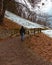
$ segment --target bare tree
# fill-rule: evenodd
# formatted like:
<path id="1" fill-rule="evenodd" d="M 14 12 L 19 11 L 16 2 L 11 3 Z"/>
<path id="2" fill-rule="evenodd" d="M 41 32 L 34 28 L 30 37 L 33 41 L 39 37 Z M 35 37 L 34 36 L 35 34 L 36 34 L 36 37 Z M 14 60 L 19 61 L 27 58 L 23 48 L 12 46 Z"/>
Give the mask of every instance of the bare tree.
<path id="1" fill-rule="evenodd" d="M 17 12 L 21 14 L 18 16 L 20 16 L 29 20 L 34 21 L 35 21 L 36 15 L 36 13 L 30 10 L 26 1 L 24 0 L 25 4 L 25 6 L 23 3 L 17 2 L 16 3 Z M 26 16 L 27 16 L 27 17 L 26 18 Z"/>

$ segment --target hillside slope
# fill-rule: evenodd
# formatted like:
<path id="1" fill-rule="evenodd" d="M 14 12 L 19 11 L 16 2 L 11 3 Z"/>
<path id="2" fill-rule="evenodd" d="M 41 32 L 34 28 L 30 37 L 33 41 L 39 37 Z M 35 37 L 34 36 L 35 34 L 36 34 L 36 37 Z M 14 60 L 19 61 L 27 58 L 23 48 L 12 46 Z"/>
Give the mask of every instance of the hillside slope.
<path id="1" fill-rule="evenodd" d="M 46 34 L 40 33 L 35 35 L 35 36 L 31 36 L 29 35 L 25 37 L 25 39 L 24 42 L 22 42 L 20 41 L 20 35 L 18 33 L 19 33 L 19 30 L 18 31 L 15 30 L 20 29 L 20 26 L 15 23 L 14 23 L 8 19 L 6 19 L 6 18 L 4 19 L 4 24 L 2 26 L 0 26 L 0 42 L 1 44 L 0 44 L 1 47 L 0 47 L 0 52 L 1 54 L 0 55 L 2 55 L 4 53 L 5 50 L 3 51 L 3 53 L 1 53 L 1 48 L 4 48 L 7 47 L 7 49 L 8 49 L 7 45 L 8 46 L 8 43 L 9 43 L 9 48 L 11 48 L 10 46 L 11 43 L 13 43 L 16 49 L 16 46 L 18 46 L 18 44 L 25 44 L 21 46 L 27 46 L 25 48 L 27 47 L 28 49 L 30 49 L 33 53 L 37 54 L 39 56 L 44 59 L 45 61 L 48 61 L 46 62 L 47 63 L 47 62 L 52 62 L 52 38 L 50 38 L 44 34 Z M 4 55 L 4 57 L 5 59 L 4 60 L 6 60 L 6 56 Z M 2 61 L 2 64 L 3 62 L 6 63 L 6 61 Z M 6 51 L 6 54 L 8 58 L 8 55 Z M 32 62 L 35 63 L 33 59 Z M 3 45 L 5 41 L 5 45 Z M 15 52 L 15 50 L 14 51 L 16 54 L 17 52 Z M 15 45 L 17 43 L 17 45 Z M 12 44 L 11 46 L 13 46 Z M 13 49 L 14 47 L 12 47 Z M 9 52 L 11 51 L 9 50 Z M 1 58 L 3 58 L 3 56 Z M 10 63 L 7 61 L 8 63 Z M 49 65 L 48 63 L 47 65 Z M 30 43 L 29 43 L 30 40 Z M 9 40 L 11 40 L 9 41 Z M 11 55 L 9 57 L 10 57 Z M 42 63 L 42 61 L 41 62 Z M 44 65 L 46 65 L 44 64 Z M 2 40 L 1 39 L 2 39 Z M 11 41 L 11 42 L 10 41 Z M 19 43 L 18 43 L 19 42 Z M 5 45 L 6 45 L 6 46 Z M 8 50 L 7 50 L 8 51 Z M 10 59 L 10 58 L 9 58 Z M 2 59 L 3 60 L 3 59 Z"/>

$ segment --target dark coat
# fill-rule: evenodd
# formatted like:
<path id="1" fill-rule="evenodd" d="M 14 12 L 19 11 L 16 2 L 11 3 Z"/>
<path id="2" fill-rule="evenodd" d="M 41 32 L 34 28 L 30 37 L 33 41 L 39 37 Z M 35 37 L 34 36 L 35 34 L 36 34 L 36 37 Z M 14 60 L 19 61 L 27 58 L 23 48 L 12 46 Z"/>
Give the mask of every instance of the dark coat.
<path id="1" fill-rule="evenodd" d="M 25 35 L 25 30 L 22 26 L 20 30 L 20 35 L 23 35 L 24 32 Z"/>

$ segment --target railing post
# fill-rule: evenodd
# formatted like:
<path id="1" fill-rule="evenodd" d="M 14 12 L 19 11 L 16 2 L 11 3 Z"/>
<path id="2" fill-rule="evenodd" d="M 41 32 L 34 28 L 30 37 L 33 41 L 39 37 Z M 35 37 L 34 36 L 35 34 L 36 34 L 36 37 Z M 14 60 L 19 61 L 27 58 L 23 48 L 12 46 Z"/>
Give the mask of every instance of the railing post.
<path id="1" fill-rule="evenodd" d="M 34 36 L 35 34 L 35 27 L 34 29 Z"/>

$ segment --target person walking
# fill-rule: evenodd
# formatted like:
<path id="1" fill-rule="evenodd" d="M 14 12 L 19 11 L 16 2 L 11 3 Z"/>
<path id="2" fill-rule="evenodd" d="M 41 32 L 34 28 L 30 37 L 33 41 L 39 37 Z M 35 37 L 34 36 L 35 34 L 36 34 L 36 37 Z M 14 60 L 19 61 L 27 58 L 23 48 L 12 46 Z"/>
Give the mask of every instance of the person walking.
<path id="1" fill-rule="evenodd" d="M 25 30 L 23 26 L 22 26 L 20 30 L 21 40 L 22 41 L 24 41 L 25 35 L 24 37 L 25 33 Z"/>

